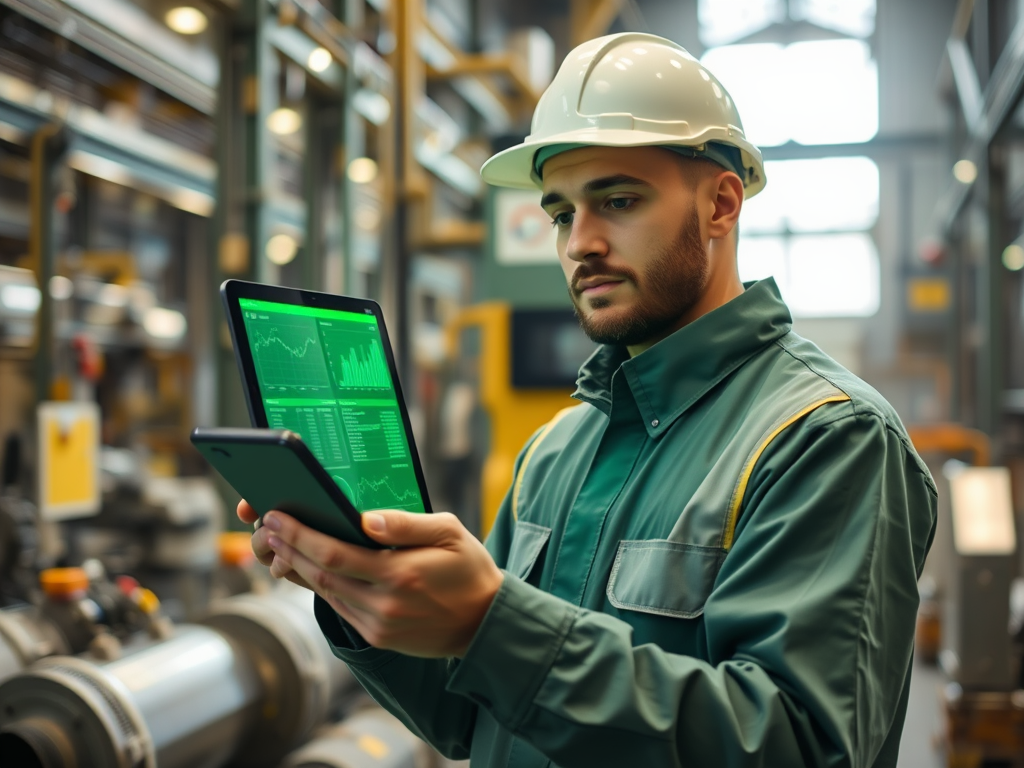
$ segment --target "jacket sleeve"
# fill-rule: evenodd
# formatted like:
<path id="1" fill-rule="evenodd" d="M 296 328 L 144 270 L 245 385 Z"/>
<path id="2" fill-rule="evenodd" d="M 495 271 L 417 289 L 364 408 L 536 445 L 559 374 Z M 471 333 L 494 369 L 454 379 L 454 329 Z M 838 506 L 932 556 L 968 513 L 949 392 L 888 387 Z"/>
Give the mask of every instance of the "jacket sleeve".
<path id="1" fill-rule="evenodd" d="M 400 719 L 407 727 L 447 757 L 454 759 L 468 759 L 477 712 L 477 704 L 470 698 L 445 689 L 456 662 L 452 659 L 427 659 L 409 656 L 372 647 L 320 597 L 315 596 L 314 612 L 320 627 L 334 654 L 347 663 L 353 675 L 376 702 Z M 500 568 L 505 565 L 511 541 L 511 491 L 503 501 L 485 545 Z M 522 452 L 514 465 L 517 473 L 522 459 Z"/>
<path id="2" fill-rule="evenodd" d="M 465 695 L 489 711 L 495 720 L 564 768 L 629 765 L 686 766 L 872 766 L 881 749 L 893 749 L 891 724 L 903 715 L 918 596 L 916 582 L 935 524 L 935 485 L 906 443 L 877 416 L 842 413 L 835 421 L 812 417 L 763 454 L 754 470 L 734 540 L 706 604 L 703 619 L 709 660 L 671 654 L 652 644 L 634 646 L 629 623 L 604 613 L 584 610 L 513 578 L 507 578 L 466 654 L 448 681 L 448 691 Z"/>

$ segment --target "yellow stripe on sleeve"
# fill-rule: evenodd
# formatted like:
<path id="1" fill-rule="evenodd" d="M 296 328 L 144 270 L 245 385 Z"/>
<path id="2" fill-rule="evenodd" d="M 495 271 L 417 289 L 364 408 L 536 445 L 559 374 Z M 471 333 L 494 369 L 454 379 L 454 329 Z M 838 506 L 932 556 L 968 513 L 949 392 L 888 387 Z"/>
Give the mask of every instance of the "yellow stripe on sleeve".
<path id="1" fill-rule="evenodd" d="M 847 401 L 851 399 L 848 395 L 842 394 L 823 399 L 811 404 L 789 417 L 773 430 L 767 436 L 758 446 L 744 468 L 730 504 L 730 509 L 723 537 L 723 549 L 728 551 L 732 546 L 738 517 L 749 481 L 758 460 L 773 440 L 788 427 L 820 407 L 829 403 Z"/>

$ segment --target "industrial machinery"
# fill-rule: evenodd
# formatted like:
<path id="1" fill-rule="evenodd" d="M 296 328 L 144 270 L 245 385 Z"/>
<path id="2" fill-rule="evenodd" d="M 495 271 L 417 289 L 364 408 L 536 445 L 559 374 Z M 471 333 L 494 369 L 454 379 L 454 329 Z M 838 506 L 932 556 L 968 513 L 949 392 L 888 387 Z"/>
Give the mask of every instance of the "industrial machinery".
<path id="1" fill-rule="evenodd" d="M 284 761 L 281 768 L 434 768 L 438 762 L 438 756 L 415 736 L 398 720 L 383 710 L 374 707 L 357 710 L 342 722 L 289 755 Z"/>
<path id="2" fill-rule="evenodd" d="M 205 625 L 176 625 L 164 639 L 138 635 L 114 658 L 99 662 L 94 655 L 48 656 L 0 684 L 0 753 L 17 765 L 51 768 L 208 768 L 230 764 L 270 768 L 317 727 L 339 715 L 351 682 L 347 668 L 330 653 L 309 607 L 309 592 L 288 584 L 265 595 L 242 595 L 215 603 Z"/>

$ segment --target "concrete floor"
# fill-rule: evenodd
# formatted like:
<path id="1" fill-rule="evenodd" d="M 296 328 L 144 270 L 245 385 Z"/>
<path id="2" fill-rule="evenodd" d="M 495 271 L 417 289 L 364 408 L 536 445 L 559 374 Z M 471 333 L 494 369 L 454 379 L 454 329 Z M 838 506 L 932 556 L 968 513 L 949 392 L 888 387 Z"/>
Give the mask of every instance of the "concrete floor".
<path id="1" fill-rule="evenodd" d="M 938 749 L 940 726 L 939 691 L 945 683 L 944 677 L 937 667 L 926 665 L 916 661 L 912 676 L 910 698 L 905 726 L 901 742 L 898 768 L 944 768 L 945 764 L 942 752 Z"/>

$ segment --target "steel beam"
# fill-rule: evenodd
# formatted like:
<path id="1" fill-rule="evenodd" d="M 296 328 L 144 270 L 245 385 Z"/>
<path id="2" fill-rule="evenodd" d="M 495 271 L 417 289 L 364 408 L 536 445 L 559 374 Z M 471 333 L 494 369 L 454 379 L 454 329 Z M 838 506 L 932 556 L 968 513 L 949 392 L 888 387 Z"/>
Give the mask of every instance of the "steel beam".
<path id="1" fill-rule="evenodd" d="M 216 91 L 213 85 L 196 79 L 142 47 L 128 40 L 58 0 L 0 0 L 0 3 L 90 51 L 96 55 L 207 115 L 212 115 L 215 110 Z"/>
<path id="2" fill-rule="evenodd" d="M 960 157 L 970 160 L 980 167 L 986 161 L 988 148 L 999 132 L 1003 129 L 1024 95 L 1024 18 L 1017 24 L 993 69 L 982 98 L 983 107 Z M 938 217 L 944 232 L 948 233 L 955 219 L 970 195 L 971 185 L 953 182 L 938 205 Z M 972 124 L 968 117 L 968 125 Z"/>
<path id="3" fill-rule="evenodd" d="M 55 332 L 53 316 L 53 302 L 49 289 L 50 280 L 55 273 L 56 264 L 57 236 L 55 221 L 55 193 L 57 188 L 56 177 L 64 162 L 68 147 L 68 135 L 59 123 L 48 123 L 39 127 L 33 134 L 31 144 L 30 219 L 30 258 L 42 299 L 36 317 L 35 356 L 35 373 L 36 403 L 52 399 L 52 392 L 55 344 Z"/>

